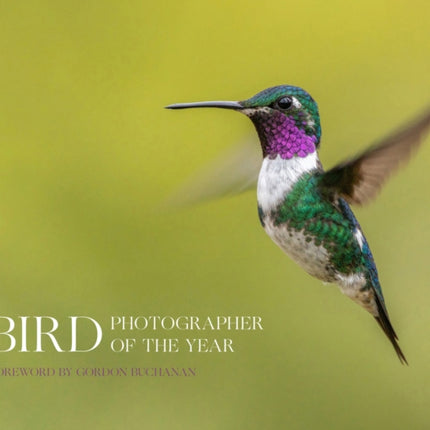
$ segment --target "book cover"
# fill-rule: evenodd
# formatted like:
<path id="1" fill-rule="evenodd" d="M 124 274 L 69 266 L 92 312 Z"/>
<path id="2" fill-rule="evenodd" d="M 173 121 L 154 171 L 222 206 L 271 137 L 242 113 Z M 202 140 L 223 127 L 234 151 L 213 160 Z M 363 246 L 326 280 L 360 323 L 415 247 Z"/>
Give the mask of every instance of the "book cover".
<path id="1" fill-rule="evenodd" d="M 258 137 L 250 120 L 229 110 L 213 109 L 170 111 L 163 108 L 172 103 L 208 100 L 244 100 L 268 87 L 289 84 L 306 89 L 319 104 L 322 132 L 319 156 L 326 169 L 362 151 L 418 115 L 429 105 L 429 2 L 345 1 L 202 2 L 96 1 L 28 1 L 3 3 L 0 7 L 1 58 L 0 81 L 0 343 L 1 421 L 6 429 L 112 429 L 189 430 L 242 429 L 427 429 L 430 386 L 429 193 L 430 140 L 428 136 L 410 162 L 392 177 L 372 204 L 353 208 L 374 255 L 390 317 L 410 366 L 402 366 L 386 337 L 370 315 L 331 284 L 327 285 L 307 274 L 272 242 L 259 223 L 255 188 L 239 194 L 216 198 L 216 180 L 228 182 L 247 161 L 216 171 L 236 146 L 248 141 L 261 158 Z"/>

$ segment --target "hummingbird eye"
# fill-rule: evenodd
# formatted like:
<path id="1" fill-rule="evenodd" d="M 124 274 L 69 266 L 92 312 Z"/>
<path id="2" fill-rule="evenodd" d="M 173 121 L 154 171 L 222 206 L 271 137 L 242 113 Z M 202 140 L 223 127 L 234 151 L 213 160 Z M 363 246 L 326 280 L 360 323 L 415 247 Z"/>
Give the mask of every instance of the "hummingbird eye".
<path id="1" fill-rule="evenodd" d="M 278 99 L 276 103 L 279 108 L 285 110 L 289 109 L 293 104 L 293 101 L 291 97 L 287 96 L 284 96 L 279 99 Z"/>

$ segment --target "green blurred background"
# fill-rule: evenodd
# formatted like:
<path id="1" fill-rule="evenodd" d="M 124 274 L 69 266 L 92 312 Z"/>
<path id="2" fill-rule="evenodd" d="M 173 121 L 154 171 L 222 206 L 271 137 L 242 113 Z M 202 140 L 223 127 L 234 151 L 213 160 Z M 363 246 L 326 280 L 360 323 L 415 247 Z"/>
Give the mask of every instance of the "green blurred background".
<path id="1" fill-rule="evenodd" d="M 1 367 L 32 366 L 88 367 L 179 366 L 198 368 L 196 378 L 42 378 L 2 377 L 1 421 L 7 429 L 227 429 L 428 429 L 430 417 L 429 211 L 429 139 L 409 166 L 392 179 L 374 205 L 356 211 L 375 255 L 388 307 L 410 365 L 402 368 L 387 340 L 369 315 L 340 294 L 336 286 L 322 286 L 281 253 L 258 225 L 255 192 L 190 208 L 161 210 L 161 203 L 185 180 L 221 152 L 253 132 L 251 121 L 230 112 L 213 110 L 174 112 L 161 109 L 168 103 L 212 99 L 244 99 L 269 86 L 288 83 L 306 88 L 319 103 L 323 127 L 322 160 L 326 167 L 359 150 L 415 114 L 430 101 L 429 1 L 243 1 L 30 1 L 0 4 L 0 41 L 2 65 L 0 72 L 0 275 L 2 315 L 51 315 L 63 321 L 70 315 L 90 315 L 107 327 L 110 315 L 261 315 L 265 326 L 262 333 L 233 333 L 235 354 L 154 354 L 138 349 L 127 354 L 114 354 L 105 343 L 93 353 L 3 353 Z"/>

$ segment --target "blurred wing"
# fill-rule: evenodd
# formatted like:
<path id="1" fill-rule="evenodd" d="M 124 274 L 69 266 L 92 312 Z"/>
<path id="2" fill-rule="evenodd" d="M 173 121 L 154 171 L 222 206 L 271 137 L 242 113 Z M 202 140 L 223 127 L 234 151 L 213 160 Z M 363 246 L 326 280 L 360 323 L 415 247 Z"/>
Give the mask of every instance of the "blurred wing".
<path id="1" fill-rule="evenodd" d="M 194 175 L 185 183 L 181 186 L 166 200 L 165 204 L 169 206 L 186 206 L 230 195 L 235 195 L 246 191 L 256 186 L 262 156 L 261 153 L 260 144 L 251 138 L 243 143 L 237 145 L 227 151 Z"/>
<path id="2" fill-rule="evenodd" d="M 430 126 L 430 107 L 427 110 L 401 129 L 371 147 L 360 155 L 348 161 L 341 163 L 325 173 L 321 180 L 321 185 L 325 188 L 336 193 L 352 204 L 363 205 L 375 197 L 389 176 L 403 163 L 407 161 L 413 151 L 418 148 Z"/>

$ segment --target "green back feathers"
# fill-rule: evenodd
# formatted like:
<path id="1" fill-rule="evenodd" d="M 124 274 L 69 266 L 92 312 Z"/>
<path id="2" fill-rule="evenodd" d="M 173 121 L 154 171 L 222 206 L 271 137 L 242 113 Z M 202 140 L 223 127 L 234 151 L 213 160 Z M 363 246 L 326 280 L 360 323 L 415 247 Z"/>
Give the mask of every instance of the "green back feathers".
<path id="1" fill-rule="evenodd" d="M 365 263 L 363 255 L 354 236 L 355 227 L 343 213 L 341 208 L 337 209 L 328 199 L 323 197 L 319 188 L 320 174 L 309 173 L 302 176 L 287 196 L 282 204 L 273 216 L 277 225 L 286 224 L 292 230 L 304 232 L 307 242 L 314 241 L 315 245 L 322 245 L 328 252 L 337 270 L 344 274 L 360 271 Z"/>

